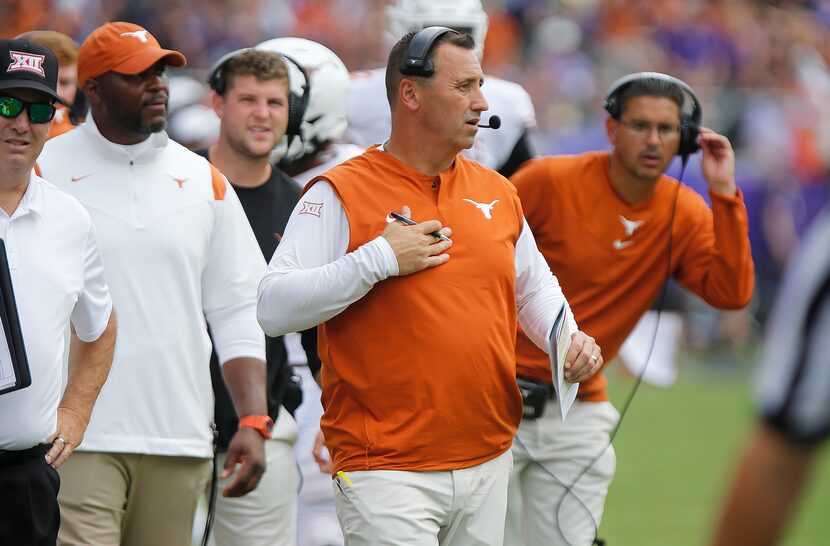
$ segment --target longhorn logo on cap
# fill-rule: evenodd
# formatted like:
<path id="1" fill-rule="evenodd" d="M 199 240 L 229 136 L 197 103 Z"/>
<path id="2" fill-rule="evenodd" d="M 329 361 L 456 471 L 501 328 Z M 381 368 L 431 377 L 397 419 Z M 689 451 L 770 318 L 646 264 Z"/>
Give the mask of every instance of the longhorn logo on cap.
<path id="1" fill-rule="evenodd" d="M 119 35 L 127 37 L 133 37 L 137 39 L 143 43 L 147 43 L 148 41 L 147 34 L 148 30 L 137 30 L 139 31 L 123 32 Z"/>

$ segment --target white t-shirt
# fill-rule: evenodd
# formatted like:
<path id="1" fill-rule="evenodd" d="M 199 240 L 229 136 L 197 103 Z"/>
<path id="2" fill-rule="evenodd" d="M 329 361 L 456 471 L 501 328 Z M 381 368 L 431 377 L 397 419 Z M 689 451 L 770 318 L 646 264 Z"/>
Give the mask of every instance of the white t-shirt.
<path id="1" fill-rule="evenodd" d="M 58 189 L 33 173 L 23 198 L 11 217 L 0 208 L 0 235 L 5 241 L 11 277 L 32 380 L 30 387 L 0 395 L 0 450 L 22 450 L 44 442 L 55 432 L 57 411 L 64 387 L 62 374 L 65 363 L 67 331 L 70 320 L 81 341 L 90 342 L 98 339 L 105 329 L 111 313 L 112 303 L 106 282 L 99 243 L 89 214 L 74 198 Z"/>
<path id="2" fill-rule="evenodd" d="M 490 115 L 498 115 L 502 123 L 499 129 L 479 128 L 472 148 L 462 151 L 462 155 L 492 169 L 500 169 L 508 159 L 517 143 L 524 133 L 536 126 L 535 110 L 529 95 L 523 87 L 516 83 L 485 75 L 482 90 L 490 108 L 481 115 L 482 123 L 487 125 Z M 385 89 L 385 68 L 354 72 L 348 94 L 347 115 L 349 125 L 345 139 L 363 148 L 384 142 L 391 135 L 391 115 Z"/>
<path id="3" fill-rule="evenodd" d="M 212 457 L 213 394 L 209 371 L 211 344 L 205 327 L 207 318 L 220 363 L 239 357 L 253 357 L 264 361 L 264 336 L 255 319 L 256 289 L 266 264 L 236 194 L 223 176 L 214 188 L 209 162 L 169 139 L 164 132 L 154 133 L 143 144 L 122 147 L 103 138 L 91 117 L 78 128 L 48 141 L 38 162 L 43 175 L 60 188 L 73 194 L 89 211 L 100 235 L 105 271 L 119 317 L 119 330 L 112 370 L 95 407 L 81 450 L 204 457 Z"/>

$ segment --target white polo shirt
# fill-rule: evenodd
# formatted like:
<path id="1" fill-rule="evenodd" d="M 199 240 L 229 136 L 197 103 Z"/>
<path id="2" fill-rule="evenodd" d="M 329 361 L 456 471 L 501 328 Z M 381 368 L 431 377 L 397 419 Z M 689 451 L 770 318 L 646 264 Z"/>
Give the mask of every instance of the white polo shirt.
<path id="1" fill-rule="evenodd" d="M 78 201 L 33 173 L 23 198 L 11 217 L 0 208 L 0 235 L 5 241 L 11 276 L 33 384 L 26 388 L 0 395 L 0 450 L 21 450 L 44 442 L 55 432 L 57 409 L 63 391 L 62 372 L 65 361 L 65 344 L 67 328 L 70 320 L 78 337 L 87 342 L 97 340 L 107 326 L 112 307 L 112 302 L 105 279 L 101 252 L 90 216 Z"/>
<path id="2" fill-rule="evenodd" d="M 209 369 L 211 342 L 205 324 L 210 325 L 214 345 L 221 363 L 243 356 L 265 360 L 264 335 L 256 320 L 256 290 L 266 266 L 263 256 L 242 208 L 230 184 L 203 159 L 158 131 L 138 145 L 124 146 L 105 139 L 90 115 L 80 127 L 47 141 L 38 163 L 44 178 L 76 197 L 89 212 L 99 233 L 107 280 L 118 312 L 119 329 L 112 369 L 94 408 L 81 450 L 211 458 L 212 452 L 213 393 Z"/>

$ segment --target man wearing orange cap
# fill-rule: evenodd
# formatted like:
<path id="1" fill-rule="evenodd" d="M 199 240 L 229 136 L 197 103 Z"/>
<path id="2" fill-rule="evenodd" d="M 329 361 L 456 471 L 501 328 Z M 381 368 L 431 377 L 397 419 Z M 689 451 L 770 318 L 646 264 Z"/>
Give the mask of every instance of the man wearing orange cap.
<path id="1" fill-rule="evenodd" d="M 134 24 L 119 22 L 101 25 L 82 44 L 78 60 L 79 83 L 90 101 L 90 115 L 82 126 L 49 141 L 39 163 L 43 174 L 78 198 L 90 213 L 102 237 L 105 271 L 124 323 L 109 383 L 102 391 L 86 435 L 84 447 L 62 471 L 63 486 L 59 498 L 63 520 L 59 538 L 61 544 L 189 545 L 195 507 L 210 475 L 212 448 L 212 391 L 208 364 L 211 346 L 206 327 L 209 323 L 224 377 L 241 424 L 231 440 L 222 476 L 228 476 L 240 465 L 224 495 L 240 496 L 255 488 L 264 469 L 263 438 L 269 435 L 270 420 L 266 405 L 264 336 L 255 319 L 256 287 L 266 265 L 237 197 L 225 177 L 205 160 L 168 138 L 166 133 L 168 85 L 165 67 L 185 65 L 182 53 L 163 49 L 148 31 Z"/>

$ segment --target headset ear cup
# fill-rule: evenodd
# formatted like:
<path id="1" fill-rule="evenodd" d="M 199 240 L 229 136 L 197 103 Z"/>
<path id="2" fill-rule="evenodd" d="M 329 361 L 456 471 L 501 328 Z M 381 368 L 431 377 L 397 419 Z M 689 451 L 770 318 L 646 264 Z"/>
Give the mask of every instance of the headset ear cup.
<path id="1" fill-rule="evenodd" d="M 283 53 L 280 53 L 289 68 L 288 118 L 286 134 L 289 138 L 289 144 L 295 136 L 302 137 L 301 130 L 303 122 L 303 118 L 310 98 L 310 78 L 308 73 L 305 69 L 298 61 Z M 290 74 L 292 70 L 298 74 Z M 302 82 L 299 86 L 297 82 Z M 299 79 L 294 80 L 295 77 Z"/>
<path id="2" fill-rule="evenodd" d="M 699 132 L 699 128 L 697 124 L 688 117 L 684 117 L 681 127 L 681 138 L 678 153 L 677 155 L 686 156 L 696 153 L 700 148 L 697 139 Z"/>
<path id="3" fill-rule="evenodd" d="M 288 121 L 286 132 L 288 136 L 299 136 L 302 119 L 302 114 L 301 107 L 302 99 L 293 92 L 289 94 Z"/>
<path id="4" fill-rule="evenodd" d="M 220 95 L 224 95 L 225 87 L 224 78 L 222 73 L 223 71 L 224 63 L 219 63 L 213 67 L 209 75 L 207 82 L 210 88 Z"/>
<path id="5" fill-rule="evenodd" d="M 224 94 L 224 84 L 223 79 L 221 76 L 221 67 L 213 76 L 209 81 L 209 85 L 217 94 L 222 95 Z"/>
<path id="6" fill-rule="evenodd" d="M 614 119 L 618 119 L 618 114 L 616 106 L 616 97 L 612 95 L 606 98 L 603 105 L 604 110 L 608 113 L 610 117 Z"/>
<path id="7" fill-rule="evenodd" d="M 414 35 L 409 45 L 406 57 L 402 61 L 399 67 L 399 72 L 404 75 L 430 77 L 434 72 L 434 64 L 428 57 L 430 49 L 435 42 L 441 36 L 446 33 L 453 33 L 458 34 L 458 31 L 442 26 L 432 26 L 423 28 Z"/>

